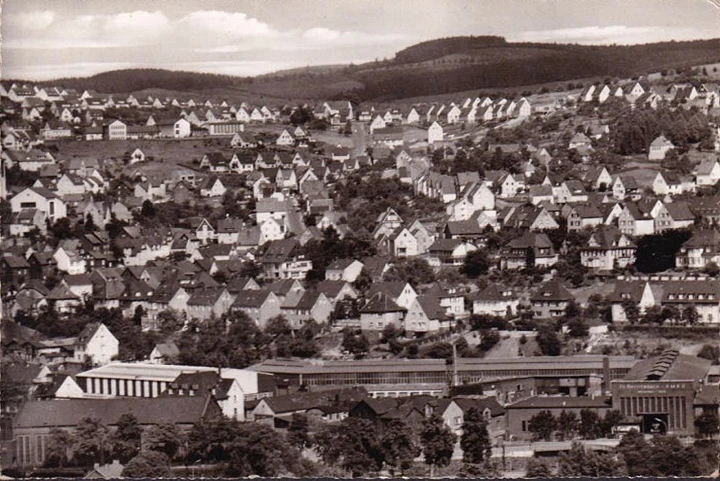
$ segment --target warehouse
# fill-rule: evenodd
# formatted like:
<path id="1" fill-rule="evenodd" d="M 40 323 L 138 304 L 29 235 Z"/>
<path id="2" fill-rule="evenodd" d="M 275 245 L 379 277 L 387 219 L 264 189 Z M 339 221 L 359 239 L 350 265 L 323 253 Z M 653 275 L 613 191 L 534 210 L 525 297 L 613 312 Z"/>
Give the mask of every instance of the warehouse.
<path id="1" fill-rule="evenodd" d="M 712 361 L 688 355 L 679 354 L 678 350 L 669 350 L 657 357 L 639 361 L 623 379 L 611 381 L 613 408 L 619 410 L 625 417 L 626 421 L 631 422 L 643 432 L 649 434 L 668 433 L 680 435 L 693 435 L 695 431 L 694 422 L 694 408 L 696 393 L 701 391 L 706 384 Z"/>

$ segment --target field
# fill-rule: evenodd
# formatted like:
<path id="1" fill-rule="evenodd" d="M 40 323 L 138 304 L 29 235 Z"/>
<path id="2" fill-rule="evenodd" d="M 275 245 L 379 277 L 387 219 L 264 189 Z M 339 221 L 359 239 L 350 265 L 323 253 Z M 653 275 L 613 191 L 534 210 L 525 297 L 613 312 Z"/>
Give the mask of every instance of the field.
<path id="1" fill-rule="evenodd" d="M 145 153 L 146 157 L 152 157 L 154 161 L 162 162 L 190 164 L 194 160 L 199 160 L 207 152 L 221 151 L 230 152 L 229 138 L 195 138 L 179 140 L 175 139 L 147 139 L 110 141 L 112 140 L 86 141 L 60 141 L 49 144 L 57 147 L 56 158 L 60 161 L 72 159 L 89 157 L 103 159 L 122 160 L 125 154 L 139 148 Z"/>
<path id="2" fill-rule="evenodd" d="M 610 332 L 601 339 L 596 342 L 592 350 L 593 353 L 606 353 L 624 355 L 634 355 L 638 357 L 646 357 L 654 352 L 669 348 L 674 348 L 679 350 L 682 354 L 697 355 L 704 344 L 714 344 L 704 335 L 698 334 L 693 336 L 689 335 L 685 338 L 680 338 L 666 339 L 656 334 L 649 332 Z"/>

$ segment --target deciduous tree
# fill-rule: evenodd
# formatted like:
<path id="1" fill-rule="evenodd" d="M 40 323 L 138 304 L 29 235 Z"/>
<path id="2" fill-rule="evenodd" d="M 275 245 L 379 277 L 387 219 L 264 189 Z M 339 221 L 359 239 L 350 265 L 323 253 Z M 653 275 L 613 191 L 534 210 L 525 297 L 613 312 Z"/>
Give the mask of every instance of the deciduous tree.
<path id="1" fill-rule="evenodd" d="M 543 410 L 531 417 L 528 423 L 528 429 L 536 440 L 542 440 L 549 441 L 557 428 L 557 420 L 549 410 Z"/>
<path id="2" fill-rule="evenodd" d="M 450 462 L 453 452 L 457 436 L 445 425 L 442 419 L 436 414 L 434 414 L 424 420 L 420 436 L 425 463 L 430 466 L 430 476 L 433 476 L 436 467 L 440 467 L 447 466 Z"/>
<path id="3" fill-rule="evenodd" d="M 158 478 L 171 476 L 171 471 L 168 457 L 164 453 L 157 451 L 144 451 L 132 458 L 125 466 L 123 470 L 123 477 L 130 478 Z"/>
<path id="4" fill-rule="evenodd" d="M 384 460 L 387 465 L 391 467 L 391 475 L 394 474 L 394 470 L 398 469 L 401 475 L 412 465 L 413 459 L 420 454 L 420 448 L 414 441 L 412 432 L 410 428 L 405 422 L 400 419 L 393 419 L 387 425 L 380 440 Z"/>
<path id="5" fill-rule="evenodd" d="M 463 431 L 460 440 L 460 445 L 463 451 L 463 459 L 464 463 L 480 464 L 489 459 L 491 455 L 491 444 L 486 422 L 481 411 L 475 408 L 470 408 L 464 416 Z"/>
<path id="6" fill-rule="evenodd" d="M 111 437 L 112 451 L 114 457 L 120 460 L 120 462 L 125 463 L 136 456 L 140 449 L 142 429 L 138 423 L 136 417 L 130 413 L 126 413 L 121 415 L 117 423 L 117 428 Z"/>

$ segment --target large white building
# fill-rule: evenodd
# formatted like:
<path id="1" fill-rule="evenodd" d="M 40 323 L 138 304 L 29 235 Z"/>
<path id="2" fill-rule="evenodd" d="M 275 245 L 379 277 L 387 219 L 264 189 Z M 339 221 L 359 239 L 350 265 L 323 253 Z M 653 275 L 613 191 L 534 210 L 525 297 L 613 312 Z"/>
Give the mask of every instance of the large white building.
<path id="1" fill-rule="evenodd" d="M 84 391 L 84 397 L 101 397 L 105 398 L 124 397 L 139 397 L 152 398 L 167 395 L 202 395 L 203 393 L 193 391 L 199 389 L 199 384 L 192 379 L 196 375 L 216 372 L 221 379 L 222 393 L 218 401 L 225 415 L 240 420 L 244 420 L 244 404 L 246 400 L 257 399 L 274 393 L 274 381 L 271 376 L 263 373 L 242 369 L 220 369 L 202 366 L 164 365 L 152 363 L 132 363 L 114 362 L 103 366 L 80 373 L 76 377 L 77 384 Z"/>

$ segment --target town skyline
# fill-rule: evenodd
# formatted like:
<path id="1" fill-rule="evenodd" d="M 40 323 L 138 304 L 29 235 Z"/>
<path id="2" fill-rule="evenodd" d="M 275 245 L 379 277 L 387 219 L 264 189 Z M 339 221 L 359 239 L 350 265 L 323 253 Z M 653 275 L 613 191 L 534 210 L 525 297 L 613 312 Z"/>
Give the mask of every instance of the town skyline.
<path id="1" fill-rule="evenodd" d="M 381 1 L 332 3 L 322 0 L 307 2 L 248 1 L 232 2 L 221 0 L 206 2 L 127 1 L 120 4 L 99 1 L 87 2 L 64 0 L 55 2 L 4 0 L 2 14 L 2 56 L 1 77 L 43 80 L 72 76 L 86 76 L 107 71 L 128 68 L 157 68 L 247 76 L 312 65 L 357 63 L 392 57 L 398 50 L 423 41 L 444 37 L 467 35 L 501 35 L 511 42 L 542 42 L 610 45 L 705 39 L 719 36 L 718 21 L 720 9 L 713 0 L 669 1 L 635 0 L 627 2 L 545 0 L 530 2 L 471 1 L 455 0 L 438 7 L 427 1 L 390 3 Z"/>

